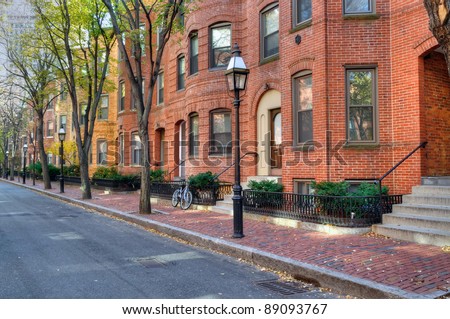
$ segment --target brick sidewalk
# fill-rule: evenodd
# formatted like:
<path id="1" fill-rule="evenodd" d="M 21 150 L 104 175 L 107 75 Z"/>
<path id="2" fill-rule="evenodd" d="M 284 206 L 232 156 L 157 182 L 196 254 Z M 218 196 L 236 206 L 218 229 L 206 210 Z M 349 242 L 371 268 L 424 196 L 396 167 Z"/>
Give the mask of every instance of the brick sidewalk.
<path id="1" fill-rule="evenodd" d="M 117 193 L 107 194 L 103 191 L 92 189 L 93 199 L 85 202 L 117 210 L 131 216 L 135 216 L 209 236 L 299 262 L 330 271 L 337 276 L 355 278 L 403 291 L 409 296 L 423 298 L 436 298 L 450 293 L 450 252 L 440 247 L 422 245 L 371 235 L 332 235 L 301 229 L 289 228 L 252 220 L 244 220 L 244 238 L 238 239 L 231 238 L 233 223 L 231 216 L 205 211 L 190 210 L 186 211 L 159 204 L 151 207 L 169 213 L 165 214 L 137 215 L 139 198 L 139 193 Z M 66 185 L 64 196 L 81 200 L 81 191 L 78 186 Z M 59 184 L 53 183 L 53 188 L 50 192 L 59 193 Z M 42 183 L 37 182 L 35 189 L 43 189 Z"/>

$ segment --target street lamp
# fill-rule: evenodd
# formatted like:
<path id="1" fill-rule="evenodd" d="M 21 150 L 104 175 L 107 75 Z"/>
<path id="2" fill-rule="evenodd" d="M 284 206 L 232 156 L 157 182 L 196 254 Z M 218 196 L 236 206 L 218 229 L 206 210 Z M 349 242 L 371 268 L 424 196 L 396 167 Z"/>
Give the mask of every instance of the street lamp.
<path id="1" fill-rule="evenodd" d="M 64 127 L 61 126 L 61 127 L 58 133 L 58 136 L 61 143 L 60 150 L 60 166 L 61 170 L 60 175 L 60 193 L 64 193 L 64 177 L 63 168 L 64 158 L 63 160 L 64 152 L 64 142 L 66 134 Z"/>
<path id="2" fill-rule="evenodd" d="M 234 99 L 233 104 L 235 108 L 235 183 L 233 187 L 233 215 L 234 231 L 233 238 L 240 238 L 244 237 L 243 230 L 243 213 L 242 192 L 242 188 L 240 184 L 241 177 L 240 172 L 240 131 L 239 118 L 240 96 L 240 91 L 246 90 L 247 79 L 249 72 L 240 54 L 241 52 L 236 42 L 232 52 L 232 56 L 230 60 L 225 74 L 227 78 L 228 91 L 234 91 Z"/>
<path id="3" fill-rule="evenodd" d="M 26 159 L 27 151 L 28 147 L 27 144 L 24 144 L 23 147 L 23 184 L 27 183 L 26 182 Z"/>

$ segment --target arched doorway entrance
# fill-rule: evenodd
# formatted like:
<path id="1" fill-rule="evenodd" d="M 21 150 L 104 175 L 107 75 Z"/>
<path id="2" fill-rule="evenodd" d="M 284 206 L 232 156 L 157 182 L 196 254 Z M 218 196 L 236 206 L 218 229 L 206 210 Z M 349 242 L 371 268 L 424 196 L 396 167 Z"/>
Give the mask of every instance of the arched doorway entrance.
<path id="1" fill-rule="evenodd" d="M 257 117 L 257 127 L 258 153 L 259 157 L 257 171 L 258 176 L 281 176 L 282 162 L 282 151 L 281 144 L 282 140 L 281 101 L 281 95 L 279 91 L 273 90 L 268 90 L 263 96 L 258 104 Z"/>
<path id="2" fill-rule="evenodd" d="M 422 176 L 450 176 L 450 151 L 449 147 L 450 143 L 450 77 L 448 76 L 447 67 L 444 55 L 438 49 L 430 53 L 426 54 L 423 58 L 424 71 L 423 75 L 424 93 L 424 102 L 422 108 L 423 120 L 426 122 L 422 126 L 424 131 L 425 139 L 428 143 L 425 149 L 425 156 Z"/>

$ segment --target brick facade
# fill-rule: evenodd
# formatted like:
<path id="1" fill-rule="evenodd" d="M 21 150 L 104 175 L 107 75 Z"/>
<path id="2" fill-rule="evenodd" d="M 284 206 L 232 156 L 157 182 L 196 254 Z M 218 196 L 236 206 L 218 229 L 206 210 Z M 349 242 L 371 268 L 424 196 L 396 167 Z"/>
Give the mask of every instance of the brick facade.
<path id="1" fill-rule="evenodd" d="M 186 156 L 186 176 L 205 171 L 220 172 L 232 163 L 232 156 L 209 155 L 209 148 L 212 111 L 223 109 L 231 111 L 231 127 L 234 128 L 233 98 L 228 95 L 223 68 L 209 68 L 210 28 L 221 23 L 231 24 L 231 43 L 238 43 L 250 72 L 247 90 L 243 96 L 240 110 L 242 151 L 258 150 L 260 162 L 270 149 L 258 140 L 258 131 L 261 127 L 258 111 L 271 96 L 281 96 L 280 105 L 264 105 L 268 110 L 280 108 L 282 120 L 282 163 L 281 178 L 286 191 L 294 191 L 294 180 L 344 180 L 359 181 L 379 178 L 422 141 L 428 140 L 427 148 L 414 155 L 384 181 L 391 189 L 391 193 L 406 193 L 426 175 L 450 175 L 450 153 L 444 146 L 449 139 L 450 122 L 448 94 L 449 81 L 442 54 L 436 51 L 437 44 L 428 29 L 427 15 L 421 1 L 376 0 L 373 14 L 362 15 L 343 15 L 343 0 L 312 1 L 312 18 L 304 24 L 293 27 L 293 1 L 249 0 L 204 0 L 199 3 L 199 9 L 185 17 L 185 32 L 173 39 L 167 49 L 162 68 L 164 72 L 164 104 L 153 106 L 150 118 L 151 164 L 169 171 L 176 167 L 180 157 L 179 132 L 183 122 L 188 137 L 190 115 L 198 114 L 200 150 L 197 157 Z M 374 102 L 374 143 L 350 143 L 347 131 L 348 120 L 346 70 L 360 70 L 373 69 L 373 80 L 376 84 L 372 97 Z M 306 71 L 312 75 L 313 127 L 313 146 L 307 148 L 292 144 L 295 136 L 293 102 L 293 77 Z M 124 173 L 136 172 L 140 169 L 130 164 L 131 134 L 137 131 L 136 114 L 130 109 L 131 93 L 126 76 L 119 65 L 117 83 L 124 80 L 126 89 L 125 110 L 118 113 L 116 131 L 124 136 L 124 160 L 120 167 Z M 261 12 L 277 2 L 279 9 L 279 54 L 272 59 L 261 60 Z M 189 39 L 192 34 L 198 34 L 198 74 L 189 74 Z M 177 58 L 184 54 L 186 63 L 186 87 L 177 91 Z M 244 159 L 242 171 L 243 179 L 260 174 L 254 159 Z M 233 168 L 220 178 L 226 181 L 233 181 Z M 280 175 L 274 170 L 267 168 L 268 175 Z"/>

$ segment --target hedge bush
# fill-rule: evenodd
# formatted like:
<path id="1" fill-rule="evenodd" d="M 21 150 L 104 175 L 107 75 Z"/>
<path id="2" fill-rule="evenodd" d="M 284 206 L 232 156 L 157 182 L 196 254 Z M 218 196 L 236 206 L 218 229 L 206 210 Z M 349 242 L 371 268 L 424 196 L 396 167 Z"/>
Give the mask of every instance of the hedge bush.
<path id="1" fill-rule="evenodd" d="M 248 187 L 252 190 L 256 191 L 273 192 L 282 192 L 283 190 L 283 185 L 276 182 L 277 181 L 272 180 L 268 180 L 256 181 L 252 180 L 248 183 Z"/>

